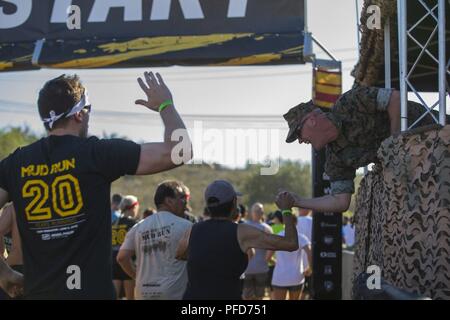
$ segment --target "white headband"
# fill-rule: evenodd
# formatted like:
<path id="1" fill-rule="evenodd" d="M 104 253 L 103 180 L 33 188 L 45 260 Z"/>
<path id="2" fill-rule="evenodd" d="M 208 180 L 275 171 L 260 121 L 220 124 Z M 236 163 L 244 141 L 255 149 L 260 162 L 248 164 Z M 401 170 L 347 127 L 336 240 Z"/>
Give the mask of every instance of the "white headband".
<path id="1" fill-rule="evenodd" d="M 71 109 L 69 113 L 64 112 L 64 113 L 57 115 L 56 114 L 54 110 L 51 110 L 49 114 L 51 118 L 44 118 L 41 120 L 45 123 L 48 123 L 50 130 L 53 126 L 56 121 L 62 118 L 67 118 L 81 111 L 82 109 L 90 104 L 87 90 L 85 88 L 85 92 L 80 101 Z"/>

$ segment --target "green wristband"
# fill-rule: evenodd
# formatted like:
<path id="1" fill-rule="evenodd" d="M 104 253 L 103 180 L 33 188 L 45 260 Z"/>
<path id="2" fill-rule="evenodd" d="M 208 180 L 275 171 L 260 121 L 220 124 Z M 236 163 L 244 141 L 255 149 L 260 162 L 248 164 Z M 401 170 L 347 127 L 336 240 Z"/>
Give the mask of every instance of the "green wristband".
<path id="1" fill-rule="evenodd" d="M 159 112 L 162 112 L 167 106 L 172 105 L 173 105 L 173 101 L 171 100 L 167 100 L 163 102 L 159 107 Z"/>
<path id="2" fill-rule="evenodd" d="M 291 216 L 292 215 L 292 211 L 290 210 L 282 210 L 282 215 L 285 216 Z"/>

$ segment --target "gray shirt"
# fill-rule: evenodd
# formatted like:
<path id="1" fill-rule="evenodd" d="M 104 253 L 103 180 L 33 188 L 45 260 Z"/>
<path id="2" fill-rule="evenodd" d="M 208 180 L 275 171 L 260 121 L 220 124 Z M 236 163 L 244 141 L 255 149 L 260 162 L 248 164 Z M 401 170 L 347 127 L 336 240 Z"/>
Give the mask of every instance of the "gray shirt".
<path id="1" fill-rule="evenodd" d="M 166 211 L 160 211 L 137 224 L 127 233 L 125 241 L 120 249 L 134 250 L 137 258 L 136 275 L 136 284 L 135 291 L 136 299 L 157 300 L 180 300 L 182 297 L 187 285 L 187 275 L 186 262 L 175 259 L 177 249 L 182 237 L 192 224 L 191 222 Z"/>
<path id="2" fill-rule="evenodd" d="M 261 249 L 255 249 L 255 255 L 249 260 L 247 268 L 245 272 L 246 275 L 253 274 L 267 273 L 269 269 L 265 258 L 267 250 Z M 258 223 L 251 221 L 244 222 L 263 231 L 268 233 L 272 233 L 271 227 L 265 223 Z"/>

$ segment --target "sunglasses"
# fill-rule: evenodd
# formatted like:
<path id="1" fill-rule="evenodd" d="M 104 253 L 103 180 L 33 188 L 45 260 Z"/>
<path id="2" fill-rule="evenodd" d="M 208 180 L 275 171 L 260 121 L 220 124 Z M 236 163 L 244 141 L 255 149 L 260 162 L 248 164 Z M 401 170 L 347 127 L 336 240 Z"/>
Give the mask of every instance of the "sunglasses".
<path id="1" fill-rule="evenodd" d="M 87 111 L 87 113 L 89 113 L 91 112 L 91 105 L 88 105 L 86 106 L 82 109 Z"/>
<path id="2" fill-rule="evenodd" d="M 187 203 L 190 199 L 190 194 L 184 194 L 180 196 L 181 199 L 186 201 Z"/>

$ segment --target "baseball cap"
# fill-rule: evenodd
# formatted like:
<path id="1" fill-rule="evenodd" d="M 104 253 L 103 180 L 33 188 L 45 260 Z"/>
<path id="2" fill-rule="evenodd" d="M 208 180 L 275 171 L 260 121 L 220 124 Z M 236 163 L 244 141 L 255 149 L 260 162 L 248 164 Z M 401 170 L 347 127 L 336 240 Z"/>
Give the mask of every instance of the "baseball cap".
<path id="1" fill-rule="evenodd" d="M 242 194 L 234 189 L 233 185 L 227 181 L 223 180 L 215 180 L 206 188 L 204 196 L 205 197 L 205 201 L 208 207 L 214 207 L 230 202 L 233 198 L 237 196 L 241 196 Z"/>
<path id="2" fill-rule="evenodd" d="M 287 144 L 293 142 L 298 139 L 298 132 L 303 125 L 303 120 L 305 116 L 317 108 L 313 103 L 311 99 L 310 101 L 305 103 L 301 103 L 298 105 L 290 109 L 287 113 L 283 115 L 284 119 L 288 122 L 289 130 L 286 140 Z"/>

